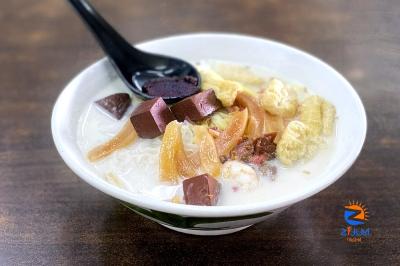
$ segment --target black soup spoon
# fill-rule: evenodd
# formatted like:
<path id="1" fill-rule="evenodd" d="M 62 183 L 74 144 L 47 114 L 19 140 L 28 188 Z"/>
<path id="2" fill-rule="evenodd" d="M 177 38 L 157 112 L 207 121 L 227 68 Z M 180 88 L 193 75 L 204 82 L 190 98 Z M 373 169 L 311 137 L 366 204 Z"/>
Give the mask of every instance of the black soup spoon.
<path id="1" fill-rule="evenodd" d="M 85 0 L 68 0 L 92 32 L 108 57 L 118 74 L 127 86 L 137 95 L 143 99 L 151 99 L 160 95 L 167 103 L 173 103 L 194 94 L 199 91 L 200 79 L 200 75 L 192 65 L 182 60 L 176 58 L 144 52 L 134 47 L 128 42 Z M 154 91 L 150 93 L 146 89 L 146 84 L 155 80 L 167 80 L 171 81 L 172 77 L 177 84 L 182 84 L 182 82 L 188 82 L 193 85 L 188 89 L 184 87 L 174 91 L 174 82 L 167 84 L 166 88 L 171 91 L 157 95 Z M 178 78 L 183 80 L 178 82 Z"/>

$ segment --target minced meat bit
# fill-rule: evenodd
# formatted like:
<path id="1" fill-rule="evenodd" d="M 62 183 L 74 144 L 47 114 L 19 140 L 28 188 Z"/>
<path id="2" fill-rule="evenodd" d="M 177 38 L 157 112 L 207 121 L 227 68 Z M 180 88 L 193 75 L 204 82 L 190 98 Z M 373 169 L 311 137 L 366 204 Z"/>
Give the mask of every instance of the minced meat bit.
<path id="1" fill-rule="evenodd" d="M 260 155 L 265 154 L 266 156 L 266 160 L 271 160 L 275 158 L 276 145 L 274 142 L 275 136 L 276 138 L 276 133 L 269 133 L 271 134 L 267 134 L 262 137 L 258 138 L 254 141 L 254 154 L 256 155 Z"/>
<path id="2" fill-rule="evenodd" d="M 247 137 L 243 137 L 236 147 L 232 150 L 230 154 L 229 159 L 235 160 L 239 160 L 257 165 L 262 165 L 266 161 L 274 159 L 275 157 L 276 144 L 274 142 L 275 136 L 276 138 L 276 133 L 270 133 L 258 138 L 253 141 Z M 222 164 L 226 160 L 221 160 Z"/>
<path id="3" fill-rule="evenodd" d="M 245 137 L 244 136 L 241 140 L 233 150 L 232 150 L 230 155 L 231 159 L 240 160 L 246 162 L 248 162 L 254 153 L 254 146 L 253 141 Z"/>

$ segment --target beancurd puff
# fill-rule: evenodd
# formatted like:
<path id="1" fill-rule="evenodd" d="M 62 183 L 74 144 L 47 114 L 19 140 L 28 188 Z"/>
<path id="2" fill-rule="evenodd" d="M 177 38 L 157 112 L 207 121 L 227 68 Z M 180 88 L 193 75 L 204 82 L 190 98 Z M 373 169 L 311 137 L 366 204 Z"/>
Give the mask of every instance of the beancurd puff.
<path id="1" fill-rule="evenodd" d="M 269 82 L 266 89 L 263 91 L 261 101 L 262 105 L 266 111 L 273 115 L 290 118 L 295 116 L 297 111 L 297 107 L 298 105 L 296 95 L 294 91 L 289 87 L 284 84 L 280 79 L 272 78 Z"/>

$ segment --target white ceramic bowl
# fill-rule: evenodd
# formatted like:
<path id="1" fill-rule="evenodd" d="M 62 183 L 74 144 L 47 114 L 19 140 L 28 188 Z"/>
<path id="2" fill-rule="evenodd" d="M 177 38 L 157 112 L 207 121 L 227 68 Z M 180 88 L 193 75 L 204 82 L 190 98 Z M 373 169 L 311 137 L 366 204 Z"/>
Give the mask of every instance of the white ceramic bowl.
<path id="1" fill-rule="evenodd" d="M 366 136 L 366 116 L 362 102 L 353 88 L 344 77 L 324 62 L 306 53 L 294 48 L 271 40 L 234 34 L 202 33 L 168 37 L 137 44 L 138 48 L 151 52 L 174 56 L 193 62 L 203 59 L 217 59 L 253 65 L 260 65 L 276 71 L 277 75 L 286 79 L 299 81 L 333 103 L 337 110 L 337 147 L 330 163 L 323 166 L 318 177 L 306 187 L 300 189 L 295 193 L 284 195 L 268 201 L 234 206 L 215 206 L 211 207 L 176 204 L 157 200 L 141 195 L 136 195 L 112 185 L 97 176 L 93 168 L 85 159 L 77 145 L 76 136 L 78 119 L 88 99 L 100 88 L 117 77 L 107 59 L 103 59 L 90 66 L 77 75 L 61 93 L 54 106 L 51 123 L 54 142 L 61 156 L 69 167 L 86 182 L 103 192 L 117 199 L 134 211 L 170 228 L 181 232 L 204 235 L 211 235 L 232 233 L 272 216 L 290 205 L 307 198 L 322 190 L 334 182 L 344 174 L 354 162 L 360 152 Z"/>

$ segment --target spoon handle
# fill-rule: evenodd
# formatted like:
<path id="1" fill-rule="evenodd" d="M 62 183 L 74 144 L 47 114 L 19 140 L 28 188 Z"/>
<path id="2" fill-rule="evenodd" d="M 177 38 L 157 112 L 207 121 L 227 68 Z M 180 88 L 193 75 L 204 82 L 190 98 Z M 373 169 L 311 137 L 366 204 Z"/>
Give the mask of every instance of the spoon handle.
<path id="1" fill-rule="evenodd" d="M 132 59 L 135 60 L 135 64 L 146 66 L 145 54 L 135 48 L 120 35 L 92 6 L 87 0 L 68 0 L 76 11 L 79 13 L 81 18 L 87 25 L 105 52 L 111 60 L 111 61 L 117 68 L 126 67 L 132 65 Z"/>

